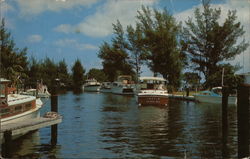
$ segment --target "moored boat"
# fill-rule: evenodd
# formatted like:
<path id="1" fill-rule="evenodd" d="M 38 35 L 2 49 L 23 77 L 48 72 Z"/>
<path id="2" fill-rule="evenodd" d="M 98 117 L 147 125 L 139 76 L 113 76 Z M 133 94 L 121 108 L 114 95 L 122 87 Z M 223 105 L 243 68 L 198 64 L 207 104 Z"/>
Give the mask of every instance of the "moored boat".
<path id="1" fill-rule="evenodd" d="M 97 80 L 93 79 L 90 79 L 86 80 L 86 81 L 83 87 L 84 92 L 85 91 L 94 92 L 99 92 L 101 87 L 101 85 L 98 81 L 97 83 Z"/>
<path id="2" fill-rule="evenodd" d="M 220 104 L 222 103 L 222 87 L 215 87 L 213 88 L 209 91 L 210 90 L 204 91 L 199 92 L 201 93 L 194 94 L 194 97 L 196 101 L 201 102 L 207 103 Z M 228 100 L 228 104 L 235 105 L 237 104 L 237 96 L 235 95 L 229 95 Z"/>
<path id="3" fill-rule="evenodd" d="M 113 83 L 109 82 L 103 82 L 101 85 L 100 92 L 107 93 L 111 93 L 111 84 Z"/>
<path id="4" fill-rule="evenodd" d="M 136 99 L 137 97 L 137 102 L 139 106 L 167 106 L 168 102 L 168 94 L 166 86 L 166 81 L 164 78 L 156 77 L 140 77 L 139 80 L 140 81 L 137 92 Z"/>
<path id="5" fill-rule="evenodd" d="M 111 88 L 111 90 L 113 94 L 126 95 L 134 95 L 134 91 L 135 87 L 133 86 L 135 86 L 133 80 L 132 82 L 132 77 L 127 75 L 122 75 L 118 77 L 117 81 L 113 82 Z"/>
<path id="6" fill-rule="evenodd" d="M 0 81 L 1 89 L 0 94 L 1 92 L 1 102 L 0 106 L 1 110 L 1 125 L 3 125 L 18 122 L 16 121 L 21 121 L 30 120 L 28 119 L 39 117 L 39 111 L 42 106 L 43 103 L 40 99 L 33 96 L 22 95 L 18 94 L 9 94 L 8 88 L 8 84 L 11 82 L 9 80 L 3 79 L 1 77 Z"/>

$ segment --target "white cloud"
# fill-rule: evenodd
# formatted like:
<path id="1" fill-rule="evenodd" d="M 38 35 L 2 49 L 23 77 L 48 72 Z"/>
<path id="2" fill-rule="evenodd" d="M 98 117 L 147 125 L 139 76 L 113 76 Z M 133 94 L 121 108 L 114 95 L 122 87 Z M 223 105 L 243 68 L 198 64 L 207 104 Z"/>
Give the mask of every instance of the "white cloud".
<path id="1" fill-rule="evenodd" d="M 135 17 L 137 14 L 137 10 L 141 9 L 141 5 L 150 6 L 154 5 L 157 1 L 158 0 L 109 0 L 102 6 L 97 9 L 96 13 L 87 17 L 80 23 L 75 25 L 63 24 L 55 28 L 56 31 L 67 33 L 73 32 L 77 32 L 82 33 L 88 36 L 95 37 L 104 37 L 109 35 L 112 34 L 113 27 L 112 26 L 113 23 L 116 23 L 116 20 L 119 19 L 121 23 L 124 27 L 130 24 L 135 24 Z"/>
<path id="2" fill-rule="evenodd" d="M 51 11 L 55 12 L 60 11 L 64 9 L 70 9 L 75 7 L 84 6 L 89 6 L 97 2 L 97 0 L 17 0 L 20 10 L 22 16 L 35 15 L 37 15 L 45 11 Z"/>
<path id="3" fill-rule="evenodd" d="M 222 22 L 226 19 L 228 11 L 229 10 L 236 10 L 237 12 L 237 21 L 241 22 L 241 23 L 244 27 L 245 33 L 243 39 L 244 37 L 246 41 L 250 42 L 250 0 L 227 0 L 225 4 L 216 4 L 210 5 L 214 8 L 221 8 L 221 17 L 220 21 Z M 240 65 L 243 65 L 244 62 L 244 68 L 240 71 L 249 72 L 250 72 L 250 47 L 248 47 L 248 48 L 245 52 L 240 55 L 236 56 L 235 60 L 231 61 L 232 64 L 240 63 Z M 201 5 L 200 5 L 198 6 L 197 6 L 179 13 L 175 14 L 174 16 L 179 22 L 182 21 L 184 25 L 185 23 L 185 22 L 188 18 L 189 17 L 194 18 L 194 9 L 197 7 L 201 8 Z"/>
<path id="4" fill-rule="evenodd" d="M 69 39 L 65 38 L 67 39 L 61 39 L 55 42 L 55 45 L 62 47 L 74 48 L 80 50 L 97 50 L 98 48 L 97 46 L 90 44 L 84 43 L 80 43 L 75 39 Z"/>
<path id="5" fill-rule="evenodd" d="M 37 34 L 33 34 L 35 35 L 31 35 L 27 38 L 28 42 L 33 43 L 37 43 L 41 41 L 42 41 L 42 36 Z"/>
<path id="6" fill-rule="evenodd" d="M 72 31 L 72 26 L 68 24 L 62 24 L 53 29 L 56 31 L 59 32 L 67 33 L 71 33 Z"/>

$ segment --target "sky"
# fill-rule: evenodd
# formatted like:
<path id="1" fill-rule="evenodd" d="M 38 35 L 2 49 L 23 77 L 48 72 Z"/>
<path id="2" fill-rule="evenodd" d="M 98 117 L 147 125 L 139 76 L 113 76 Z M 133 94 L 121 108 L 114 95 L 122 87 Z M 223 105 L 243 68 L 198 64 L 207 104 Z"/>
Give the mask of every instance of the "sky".
<path id="1" fill-rule="evenodd" d="M 64 59 L 70 70 L 76 59 L 80 60 L 87 71 L 92 68 L 102 68 L 102 61 L 98 57 L 99 48 L 104 41 L 110 42 L 112 35 L 112 24 L 119 20 L 124 28 L 128 25 L 134 25 L 136 21 L 137 10 L 140 10 L 142 5 L 157 9 L 161 9 L 166 8 L 175 17 L 177 21 L 182 22 L 186 21 L 188 17 L 193 18 L 194 9 L 201 6 L 201 0 L 0 0 L 0 17 L 5 19 L 6 27 L 10 32 L 18 48 L 28 47 L 28 57 L 32 56 L 40 60 L 48 57 L 57 62 Z M 250 0 L 212 0 L 211 5 L 216 8 L 220 7 L 222 11 L 221 20 L 223 22 L 227 15 L 228 10 L 236 10 L 238 18 L 237 20 L 241 22 L 246 32 L 243 38 L 250 43 Z M 245 52 L 238 56 L 233 60 L 228 62 L 234 64 L 238 64 L 243 67 L 238 73 L 250 72 L 250 46 Z M 142 75 L 153 75 L 144 65 Z"/>

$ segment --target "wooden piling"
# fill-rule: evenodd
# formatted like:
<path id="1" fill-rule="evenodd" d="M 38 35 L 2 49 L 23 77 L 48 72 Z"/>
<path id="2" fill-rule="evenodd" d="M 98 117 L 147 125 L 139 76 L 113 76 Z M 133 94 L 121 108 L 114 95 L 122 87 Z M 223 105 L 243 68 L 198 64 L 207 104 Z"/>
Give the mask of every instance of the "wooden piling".
<path id="1" fill-rule="evenodd" d="M 237 109 L 238 127 L 238 158 L 250 157 L 249 156 L 249 136 L 250 138 L 249 131 L 250 127 L 249 126 L 249 117 L 250 95 L 250 86 L 248 85 L 242 85 L 238 87 L 237 100 Z"/>
<path id="2" fill-rule="evenodd" d="M 54 112 L 58 112 L 58 101 L 57 88 L 58 82 L 59 81 L 55 80 L 53 86 L 51 96 L 51 111 Z M 56 145 L 57 143 L 57 133 L 58 129 L 57 124 L 53 125 L 51 127 L 51 145 Z"/>
<path id="3" fill-rule="evenodd" d="M 221 109 L 222 113 L 222 156 L 224 157 L 228 157 L 227 150 L 226 152 L 227 148 L 227 144 L 228 132 L 228 101 L 229 91 L 229 87 L 225 86 L 223 86 L 222 91 L 222 111 Z"/>
<path id="4" fill-rule="evenodd" d="M 10 158 L 12 157 L 11 154 L 12 136 L 12 131 L 5 131 L 3 136 L 4 142 L 2 145 L 2 157 L 6 158 Z"/>

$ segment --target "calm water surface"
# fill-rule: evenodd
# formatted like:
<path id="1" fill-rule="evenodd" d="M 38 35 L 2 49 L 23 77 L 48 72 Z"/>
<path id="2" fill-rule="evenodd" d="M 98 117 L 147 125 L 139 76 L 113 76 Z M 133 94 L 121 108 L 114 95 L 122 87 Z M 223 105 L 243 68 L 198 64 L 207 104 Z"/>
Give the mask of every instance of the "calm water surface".
<path id="1" fill-rule="evenodd" d="M 59 107 L 59 112 L 63 117 L 63 121 L 58 127 L 58 142 L 57 146 L 50 146 L 50 128 L 44 128 L 34 133 L 28 134 L 15 142 L 13 149 L 14 156 L 21 156 L 39 158 L 165 158 L 169 159 L 174 158 L 223 158 L 223 152 L 228 159 L 237 157 L 237 139 L 236 106 L 229 106 L 229 117 L 228 144 L 222 145 L 221 122 L 221 112 L 220 105 L 198 104 L 190 102 L 171 100 L 168 107 L 163 108 L 155 107 L 142 107 L 138 108 L 134 97 L 130 97 L 110 94 L 96 93 L 83 93 L 75 96 L 71 91 L 58 97 Z M 50 101 L 48 100 L 42 110 L 42 114 L 50 109 Z"/>

